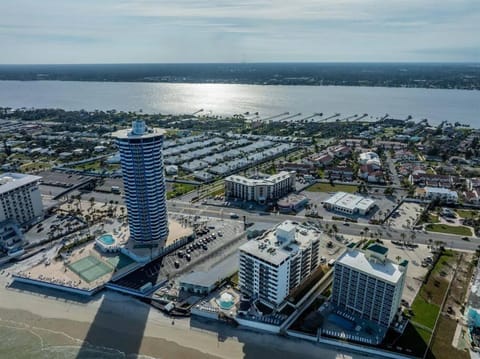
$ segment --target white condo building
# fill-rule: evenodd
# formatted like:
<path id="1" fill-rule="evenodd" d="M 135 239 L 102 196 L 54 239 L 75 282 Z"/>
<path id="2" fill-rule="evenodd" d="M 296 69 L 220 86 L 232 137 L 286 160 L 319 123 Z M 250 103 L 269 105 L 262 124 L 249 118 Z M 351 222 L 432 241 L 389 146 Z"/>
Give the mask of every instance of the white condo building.
<path id="1" fill-rule="evenodd" d="M 268 305 L 275 307 L 282 303 L 292 290 L 299 286 L 319 265 L 320 238 L 322 233 L 314 229 L 295 224 L 290 221 L 285 221 L 277 226 L 274 230 L 268 232 L 256 240 L 251 240 L 240 247 L 239 284 L 242 293 L 259 300 Z"/>
<path id="2" fill-rule="evenodd" d="M 164 175 L 162 149 L 165 131 L 158 128 L 148 128 L 143 121 L 134 121 L 131 129 L 126 129 L 115 132 L 112 135 L 116 140 L 120 155 L 130 233 L 130 239 L 136 242 L 163 245 L 168 235 L 168 219 L 166 203 L 166 189 Z"/>
<path id="3" fill-rule="evenodd" d="M 372 244 L 365 251 L 349 248 L 335 263 L 331 302 L 343 310 L 353 315 L 376 322 L 380 325 L 387 327 L 391 324 L 400 306 L 405 280 L 408 261 L 404 261 L 398 264 L 387 258 L 388 249 L 378 244 Z"/>
<path id="4" fill-rule="evenodd" d="M 40 190 L 39 192 L 38 182 L 42 177 L 17 173 L 5 173 L 0 176 L 0 222 L 11 221 L 21 226 L 26 225 L 43 216 L 43 205 Z"/>
<path id="5" fill-rule="evenodd" d="M 295 171 L 283 171 L 265 178 L 255 179 L 237 175 L 232 175 L 225 178 L 225 196 L 230 197 L 237 198 L 248 201 L 254 201 L 264 203 L 270 200 L 276 200 L 288 194 L 294 190 L 295 184 Z"/>

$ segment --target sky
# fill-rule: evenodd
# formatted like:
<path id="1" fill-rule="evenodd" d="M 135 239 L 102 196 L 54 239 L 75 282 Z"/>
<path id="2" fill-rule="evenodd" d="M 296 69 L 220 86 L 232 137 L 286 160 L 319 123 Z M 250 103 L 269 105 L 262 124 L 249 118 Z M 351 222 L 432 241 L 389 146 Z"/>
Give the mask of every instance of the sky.
<path id="1" fill-rule="evenodd" d="M 226 62 L 468 62 L 480 62 L 480 0 L 228 0 L 0 0 L 0 64 L 99 63 L 167 63 Z"/>

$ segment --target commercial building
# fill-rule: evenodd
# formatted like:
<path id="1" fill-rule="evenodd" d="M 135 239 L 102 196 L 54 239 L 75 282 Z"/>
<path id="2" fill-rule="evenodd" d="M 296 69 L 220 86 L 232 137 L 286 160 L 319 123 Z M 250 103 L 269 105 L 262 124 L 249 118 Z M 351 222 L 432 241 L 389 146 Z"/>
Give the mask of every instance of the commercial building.
<path id="1" fill-rule="evenodd" d="M 42 177 L 17 173 L 5 173 L 0 176 L 0 222 L 8 220 L 12 221 L 20 226 L 28 225 L 43 216 L 43 206 L 40 192 L 37 184 Z"/>
<path id="2" fill-rule="evenodd" d="M 342 310 L 355 316 L 373 321 L 387 328 L 392 322 L 399 309 L 404 286 L 408 261 L 404 261 L 398 264 L 388 259 L 388 249 L 378 244 L 372 244 L 365 251 L 349 248 L 335 263 L 331 302 Z"/>
<path id="3" fill-rule="evenodd" d="M 309 200 L 306 196 L 298 194 L 290 194 L 278 200 L 277 205 L 279 211 L 283 213 L 299 212 L 301 210 L 307 205 Z"/>
<path id="4" fill-rule="evenodd" d="M 130 233 L 130 239 L 140 244 L 158 244 L 162 247 L 168 235 L 168 219 L 166 203 L 166 190 L 164 174 L 162 151 L 165 130 L 157 128 L 148 128 L 143 121 L 134 121 L 131 129 L 120 130 L 112 134 L 115 139 L 120 153 L 122 172 Z"/>
<path id="5" fill-rule="evenodd" d="M 269 306 L 276 307 L 282 303 L 292 290 L 298 287 L 319 265 L 319 255 L 321 235 L 320 231 L 295 224 L 290 221 L 285 221 L 272 230 L 266 233 L 256 240 L 251 240 L 240 247 L 239 284 L 242 294 L 247 295 L 254 299 L 258 299 Z"/>
<path id="6" fill-rule="evenodd" d="M 371 209 L 375 207 L 375 201 L 361 196 L 351 194 L 344 192 L 338 192 L 324 202 L 324 207 L 327 209 L 351 215 L 355 214 L 366 215 Z"/>
<path id="7" fill-rule="evenodd" d="M 295 182 L 295 172 L 282 171 L 282 172 L 263 178 L 254 179 L 238 175 L 233 175 L 225 178 L 225 196 L 236 198 L 248 201 L 255 201 L 260 203 L 264 203 L 268 201 L 274 201 L 288 194 L 294 190 Z"/>

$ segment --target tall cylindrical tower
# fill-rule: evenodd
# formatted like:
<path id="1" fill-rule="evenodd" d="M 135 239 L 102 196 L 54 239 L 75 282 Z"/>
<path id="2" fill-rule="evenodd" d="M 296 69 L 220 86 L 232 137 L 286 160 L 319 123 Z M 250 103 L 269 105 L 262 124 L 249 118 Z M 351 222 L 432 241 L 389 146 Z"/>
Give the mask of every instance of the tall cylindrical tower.
<path id="1" fill-rule="evenodd" d="M 120 153 L 121 163 L 130 233 L 130 239 L 141 244 L 156 244 L 163 246 L 168 235 L 168 219 L 166 203 L 166 190 L 163 165 L 162 149 L 165 131 L 158 128 L 148 128 L 143 121 L 133 121 L 131 129 L 118 130 L 111 135 L 115 138 Z"/>

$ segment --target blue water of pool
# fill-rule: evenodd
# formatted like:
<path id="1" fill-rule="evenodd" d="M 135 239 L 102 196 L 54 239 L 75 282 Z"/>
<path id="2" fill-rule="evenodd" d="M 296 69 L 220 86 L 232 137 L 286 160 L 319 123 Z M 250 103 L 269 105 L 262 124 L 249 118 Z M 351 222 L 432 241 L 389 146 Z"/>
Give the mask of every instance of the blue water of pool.
<path id="1" fill-rule="evenodd" d="M 107 245 L 111 245 L 115 243 L 115 241 L 111 234 L 104 234 L 106 235 L 102 235 L 99 239 L 103 244 Z"/>
<path id="2" fill-rule="evenodd" d="M 329 315 L 328 316 L 328 321 L 329 321 L 341 327 L 346 330 L 354 330 L 355 326 L 355 323 L 337 314 L 333 313 Z"/>

